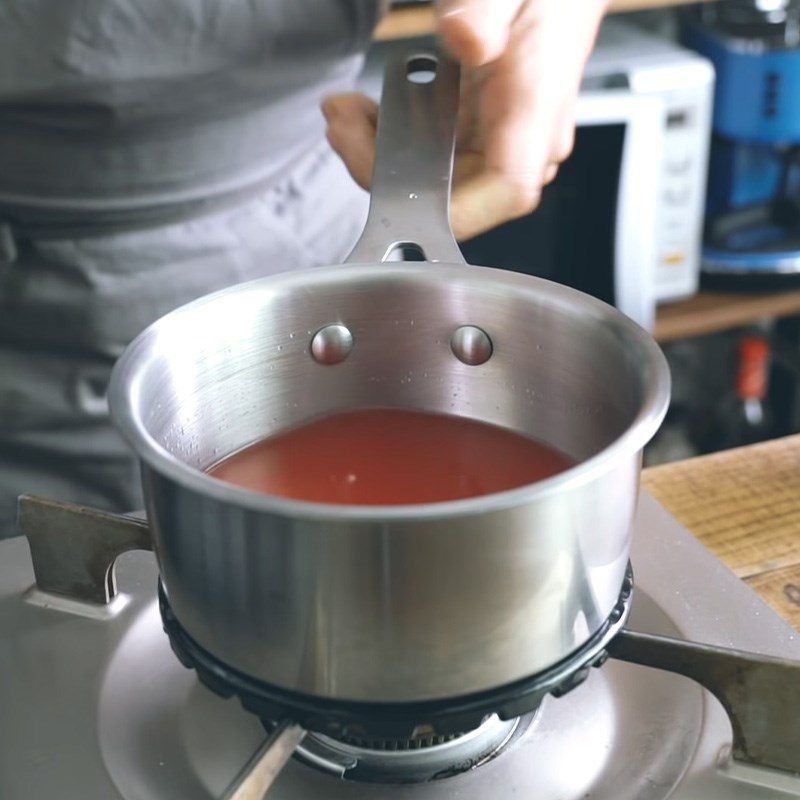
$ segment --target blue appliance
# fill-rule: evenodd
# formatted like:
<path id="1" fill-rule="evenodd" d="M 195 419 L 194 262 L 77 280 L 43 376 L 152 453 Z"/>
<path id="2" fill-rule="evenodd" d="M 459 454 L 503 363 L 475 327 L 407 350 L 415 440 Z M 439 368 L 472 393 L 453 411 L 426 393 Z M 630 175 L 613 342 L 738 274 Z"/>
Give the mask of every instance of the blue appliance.
<path id="1" fill-rule="evenodd" d="M 691 9 L 683 16 L 682 35 L 685 44 L 712 60 L 717 74 L 707 200 L 707 216 L 702 263 L 702 282 L 707 285 L 723 288 L 776 288 L 787 285 L 800 285 L 800 2 L 796 0 L 728 0 Z"/>

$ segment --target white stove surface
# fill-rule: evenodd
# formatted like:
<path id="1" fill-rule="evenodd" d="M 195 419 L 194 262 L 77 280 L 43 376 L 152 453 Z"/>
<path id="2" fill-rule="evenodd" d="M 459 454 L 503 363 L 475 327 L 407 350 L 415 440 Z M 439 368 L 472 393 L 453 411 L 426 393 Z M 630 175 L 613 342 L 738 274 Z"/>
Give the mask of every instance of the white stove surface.
<path id="1" fill-rule="evenodd" d="M 265 735 L 259 722 L 232 700 L 225 701 L 206 690 L 173 656 L 161 627 L 155 596 L 156 567 L 151 553 L 130 553 L 119 560 L 118 581 L 122 593 L 107 611 L 45 596 L 34 589 L 27 542 L 21 538 L 0 542 L 0 799 L 5 800 L 179 800 L 218 798 Z M 425 784 L 390 786 L 343 781 L 298 762 L 289 763 L 268 795 L 271 800 L 404 798 L 408 800 L 535 798 L 539 800 L 772 800 L 800 796 L 800 779 L 765 770 L 722 769 L 717 766 L 731 738 L 729 721 L 717 700 L 688 679 L 649 668 L 610 661 L 581 686 L 561 699 L 547 698 L 536 718 L 492 761 L 461 775 Z M 642 494 L 632 555 L 636 586 L 630 628 L 800 660 L 800 641 L 792 629 L 680 526 L 651 497 Z"/>

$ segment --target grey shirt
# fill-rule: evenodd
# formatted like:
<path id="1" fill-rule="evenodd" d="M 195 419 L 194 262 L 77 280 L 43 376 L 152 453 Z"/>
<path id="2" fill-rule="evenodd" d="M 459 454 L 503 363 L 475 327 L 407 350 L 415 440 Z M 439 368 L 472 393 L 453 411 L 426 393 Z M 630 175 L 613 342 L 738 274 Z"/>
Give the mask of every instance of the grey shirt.
<path id="1" fill-rule="evenodd" d="M 33 492 L 121 511 L 141 505 L 136 464 L 108 421 L 105 393 L 110 368 L 125 345 L 148 324 L 178 305 L 226 285 L 284 270 L 340 262 L 356 238 L 366 210 L 366 195 L 355 187 L 325 143 L 319 101 L 326 93 L 351 87 L 379 13 L 377 0 L 50 0 L 5 0 L 0 6 L 0 536 L 13 534 L 15 498 L 21 492 Z"/>
<path id="2" fill-rule="evenodd" d="M 0 6 L 0 205 L 107 212 L 113 207 L 130 208 L 225 194 L 278 175 L 321 138 L 323 127 L 317 104 L 323 95 L 351 85 L 378 16 L 378 0 L 60 0 L 5 0 Z"/>

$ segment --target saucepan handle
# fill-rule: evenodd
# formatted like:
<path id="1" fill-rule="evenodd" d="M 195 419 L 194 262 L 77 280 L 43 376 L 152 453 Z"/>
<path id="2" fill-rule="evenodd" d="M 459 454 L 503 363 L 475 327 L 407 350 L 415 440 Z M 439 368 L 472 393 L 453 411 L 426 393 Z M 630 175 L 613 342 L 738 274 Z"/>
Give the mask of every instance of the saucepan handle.
<path id="1" fill-rule="evenodd" d="M 459 66 L 435 47 L 409 47 L 394 52 L 387 61 L 377 129 L 376 156 L 372 181 L 370 208 L 364 232 L 346 261 L 353 263 L 380 262 L 390 259 L 398 260 L 395 255 L 409 249 L 419 251 L 426 261 L 456 263 L 464 261 L 450 228 L 449 211 L 460 75 Z"/>
<path id="2" fill-rule="evenodd" d="M 152 544 L 147 522 L 138 516 L 113 514 L 72 504 L 23 494 L 18 500 L 18 520 L 20 529 L 28 540 L 37 587 L 42 591 L 72 600 L 99 605 L 108 604 L 117 593 L 114 568 L 117 557 L 130 550 L 152 550 Z"/>
<path id="3" fill-rule="evenodd" d="M 609 644 L 607 649 L 612 658 L 681 674 L 699 683 L 717 697 L 730 719 L 733 734 L 732 755 L 735 762 L 748 767 L 781 771 L 796 776 L 800 773 L 800 722 L 795 711 L 800 705 L 800 661 L 764 656 L 759 654 L 685 641 L 668 637 L 623 630 Z M 774 780 L 765 775 L 759 780 Z M 730 770 L 723 760 L 720 766 Z"/>

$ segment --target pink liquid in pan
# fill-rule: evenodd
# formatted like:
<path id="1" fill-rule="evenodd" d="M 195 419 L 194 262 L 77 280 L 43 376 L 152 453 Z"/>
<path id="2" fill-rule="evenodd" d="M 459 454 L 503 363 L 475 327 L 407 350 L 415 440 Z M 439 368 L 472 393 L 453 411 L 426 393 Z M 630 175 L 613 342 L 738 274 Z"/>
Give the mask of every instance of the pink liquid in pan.
<path id="1" fill-rule="evenodd" d="M 547 445 L 502 428 L 461 417 L 395 409 L 368 409 L 334 414 L 261 441 L 223 460 L 209 470 L 211 476 L 247 489 L 288 498 L 325 503 L 376 505 L 418 504 L 469 498 L 516 488 L 547 478 L 569 468 L 574 462 Z"/>

